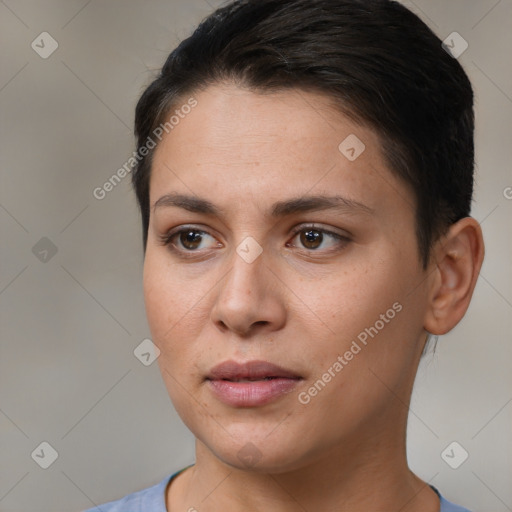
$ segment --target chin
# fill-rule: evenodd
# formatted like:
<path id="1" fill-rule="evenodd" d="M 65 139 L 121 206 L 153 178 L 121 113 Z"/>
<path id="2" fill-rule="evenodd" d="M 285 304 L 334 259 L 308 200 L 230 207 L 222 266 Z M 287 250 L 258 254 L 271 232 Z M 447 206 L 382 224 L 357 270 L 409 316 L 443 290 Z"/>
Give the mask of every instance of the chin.
<path id="1" fill-rule="evenodd" d="M 271 428 L 264 428 L 258 429 L 250 428 L 244 429 L 238 428 L 234 434 L 229 428 L 231 435 L 224 431 L 217 436 L 212 438 L 210 429 L 206 435 L 201 437 L 201 441 L 215 457 L 230 466 L 240 470 L 258 473 L 271 473 L 278 474 L 298 469 L 305 463 L 306 455 L 303 451 L 304 447 L 299 439 L 295 440 L 288 430 L 283 432 L 281 437 L 275 432 L 271 434 L 272 440 L 269 440 L 269 432 L 273 432 Z M 301 452 L 297 450 L 298 445 L 302 448 Z"/>

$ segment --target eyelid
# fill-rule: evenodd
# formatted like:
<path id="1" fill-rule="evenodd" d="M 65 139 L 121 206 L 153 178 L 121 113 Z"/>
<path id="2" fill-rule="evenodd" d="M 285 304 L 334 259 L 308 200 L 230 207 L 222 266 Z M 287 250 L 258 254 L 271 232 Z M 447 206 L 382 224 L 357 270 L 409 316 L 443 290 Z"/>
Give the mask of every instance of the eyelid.
<path id="1" fill-rule="evenodd" d="M 170 245 L 173 238 L 183 232 L 189 231 L 193 231 L 202 235 L 207 235 L 213 238 L 215 238 L 212 234 L 196 225 L 181 225 L 177 227 L 166 232 L 162 234 L 158 234 L 157 237 L 159 241 L 162 245 Z M 191 253 L 195 251 L 193 251 L 187 251 Z"/>
<path id="2" fill-rule="evenodd" d="M 349 239 L 353 236 L 347 231 L 343 229 L 343 233 L 337 232 L 332 229 L 323 226 L 317 223 L 304 223 L 306 224 L 301 224 L 293 228 L 292 233 L 293 236 L 302 231 L 306 229 L 316 230 L 325 234 L 331 235 L 336 237 Z"/>

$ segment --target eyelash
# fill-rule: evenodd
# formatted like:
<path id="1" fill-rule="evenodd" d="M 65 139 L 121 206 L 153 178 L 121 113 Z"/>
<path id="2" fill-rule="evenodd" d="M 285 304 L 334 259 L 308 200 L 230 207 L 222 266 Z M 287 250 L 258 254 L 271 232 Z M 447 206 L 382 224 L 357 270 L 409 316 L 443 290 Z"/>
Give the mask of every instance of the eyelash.
<path id="1" fill-rule="evenodd" d="M 200 250 L 190 250 L 177 248 L 173 241 L 177 237 L 183 233 L 186 233 L 191 231 L 197 234 L 212 236 L 207 232 L 192 226 L 184 226 L 176 231 L 172 231 L 158 236 L 160 244 L 168 247 L 172 252 L 187 258 L 191 258 L 200 253 Z M 334 232 L 326 229 L 317 227 L 314 225 L 303 225 L 294 229 L 292 233 L 292 239 L 302 232 L 308 231 L 314 231 L 331 237 L 338 242 L 338 247 L 325 250 L 317 249 L 311 249 L 303 248 L 302 250 L 307 252 L 310 254 L 318 252 L 331 253 L 334 251 L 343 249 L 346 244 L 351 241 L 349 237 Z"/>

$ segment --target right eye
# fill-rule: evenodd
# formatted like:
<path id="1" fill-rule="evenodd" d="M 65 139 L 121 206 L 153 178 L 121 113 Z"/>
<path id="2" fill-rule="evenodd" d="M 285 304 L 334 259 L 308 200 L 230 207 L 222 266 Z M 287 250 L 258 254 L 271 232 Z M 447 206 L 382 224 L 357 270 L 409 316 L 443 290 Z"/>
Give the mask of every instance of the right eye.
<path id="1" fill-rule="evenodd" d="M 208 237 L 215 241 L 215 239 L 205 231 L 192 227 L 182 227 L 181 229 L 172 231 L 159 237 L 162 244 L 169 247 L 173 252 L 182 253 L 198 252 L 199 250 L 204 249 L 203 243 L 207 237 Z M 221 246 L 220 242 L 216 242 L 212 247 L 217 247 Z"/>

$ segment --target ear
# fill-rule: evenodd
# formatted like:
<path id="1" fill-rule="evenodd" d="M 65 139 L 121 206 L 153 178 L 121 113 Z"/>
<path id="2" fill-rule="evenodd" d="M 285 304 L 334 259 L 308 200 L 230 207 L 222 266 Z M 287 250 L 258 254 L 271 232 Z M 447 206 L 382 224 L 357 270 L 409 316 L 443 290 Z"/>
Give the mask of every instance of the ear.
<path id="1" fill-rule="evenodd" d="M 424 321 L 424 329 L 432 334 L 438 335 L 445 334 L 456 326 L 462 318 L 467 310 L 474 290 L 484 257 L 484 245 L 482 233 L 479 223 L 473 217 L 465 217 L 451 226 L 448 231 L 436 244 L 433 250 L 433 267 L 429 287 L 428 303 Z"/>

